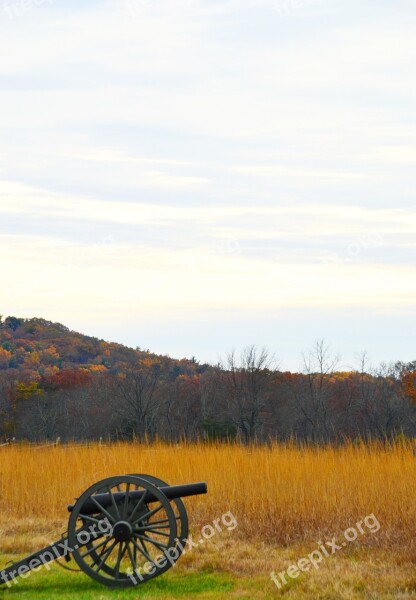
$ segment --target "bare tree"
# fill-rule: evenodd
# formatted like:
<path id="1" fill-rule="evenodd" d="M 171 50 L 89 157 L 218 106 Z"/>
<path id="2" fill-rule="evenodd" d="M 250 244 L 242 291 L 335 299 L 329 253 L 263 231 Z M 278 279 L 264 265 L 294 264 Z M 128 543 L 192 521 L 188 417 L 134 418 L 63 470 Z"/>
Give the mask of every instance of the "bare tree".
<path id="1" fill-rule="evenodd" d="M 292 393 L 299 416 L 296 424 L 297 432 L 301 437 L 315 441 L 329 439 L 333 434 L 333 428 L 331 420 L 332 412 L 331 401 L 333 393 L 333 388 L 331 378 L 339 363 L 340 359 L 338 355 L 333 355 L 323 340 L 318 340 L 314 344 L 308 354 L 303 356 L 303 369 L 304 377 L 293 379 Z"/>
<path id="2" fill-rule="evenodd" d="M 248 443 L 253 441 L 260 436 L 263 423 L 267 415 L 267 405 L 270 394 L 271 377 L 277 368 L 276 358 L 265 348 L 259 349 L 254 344 L 243 349 L 239 358 L 236 357 L 235 350 L 229 353 L 224 363 L 220 364 L 222 371 L 221 376 L 224 386 L 225 398 L 229 416 L 242 435 L 244 441 Z"/>
<path id="3" fill-rule="evenodd" d="M 161 406 L 160 416 L 159 431 L 164 422 L 167 426 L 169 439 L 177 441 L 181 439 L 195 440 L 198 436 L 202 421 L 201 402 L 202 391 L 201 386 L 201 376 L 188 377 L 184 376 L 179 376 L 171 383 L 163 387 L 163 402 Z"/>
<path id="4" fill-rule="evenodd" d="M 161 366 L 157 363 L 149 363 L 146 361 L 139 361 L 136 367 L 128 370 L 125 375 L 116 378 L 116 389 L 120 400 L 119 411 L 120 415 L 131 425 L 131 433 L 136 435 L 142 440 L 146 436 L 155 434 L 158 410 L 161 404 L 161 396 L 159 392 Z"/>
<path id="5" fill-rule="evenodd" d="M 382 364 L 376 369 L 371 369 L 370 373 L 360 375 L 360 384 L 356 400 L 356 409 L 361 427 L 360 435 L 366 437 L 370 436 L 390 439 L 402 432 L 412 434 L 414 430 L 414 412 L 409 402 L 401 393 L 401 386 L 395 375 L 393 365 Z"/>

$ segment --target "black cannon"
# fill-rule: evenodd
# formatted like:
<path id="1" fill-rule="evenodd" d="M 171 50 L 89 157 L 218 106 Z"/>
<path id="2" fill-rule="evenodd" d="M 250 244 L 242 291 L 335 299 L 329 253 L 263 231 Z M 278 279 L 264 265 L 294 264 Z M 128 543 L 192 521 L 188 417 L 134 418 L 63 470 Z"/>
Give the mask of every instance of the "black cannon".
<path id="1" fill-rule="evenodd" d="M 147 475 L 126 475 L 107 478 L 96 483 L 84 492 L 73 505 L 67 506 L 70 513 L 67 534 L 58 541 L 6 568 L 0 572 L 0 584 L 11 586 L 17 577 L 25 577 L 31 571 L 36 571 L 52 561 L 62 558 L 68 562 L 73 558 L 81 570 L 99 582 L 111 587 L 130 587 L 146 581 L 163 573 L 173 566 L 184 551 L 188 535 L 188 520 L 186 510 L 181 498 L 207 493 L 207 487 L 204 482 L 172 486 L 155 477 Z"/>

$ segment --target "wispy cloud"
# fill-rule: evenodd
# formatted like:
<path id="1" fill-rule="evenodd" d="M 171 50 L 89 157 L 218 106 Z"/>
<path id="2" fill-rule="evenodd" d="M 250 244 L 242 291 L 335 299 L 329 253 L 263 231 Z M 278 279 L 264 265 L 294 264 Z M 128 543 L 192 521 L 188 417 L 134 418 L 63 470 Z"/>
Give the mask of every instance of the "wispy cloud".
<path id="1" fill-rule="evenodd" d="M 57 1 L 35 3 L 31 10 L 0 13 L 0 258 L 4 282 L 1 299 L 7 310 L 24 314 L 53 314 L 63 321 L 79 315 L 107 315 L 118 308 L 130 323 L 145 313 L 148 320 L 162 314 L 172 318 L 187 311 L 205 318 L 208 310 L 248 313 L 288 309 L 337 311 L 373 307 L 385 328 L 382 312 L 413 305 L 416 219 L 414 185 L 416 84 L 411 76 L 416 48 L 414 5 L 406 0 L 377 4 L 372 0 L 304 0 L 212 0 L 77 2 Z M 321 336 L 328 330 L 324 317 L 320 316 Z M 8 0 L 8 6 L 20 8 L 20 0 Z M 233 343 L 229 337 L 221 343 L 226 349 Z"/>
<path id="2" fill-rule="evenodd" d="M 300 239 L 304 237 L 360 234 L 374 230 L 381 235 L 398 235 L 398 245 L 405 234 L 416 235 L 416 211 L 397 208 L 370 208 L 348 205 L 305 204 L 297 203 L 284 205 L 226 206 L 217 205 L 184 207 L 142 202 L 108 201 L 86 197 L 78 198 L 60 193 L 56 193 L 13 182 L 1 182 L 0 187 L 0 214 L 32 215 L 45 218 L 49 217 L 76 218 L 77 220 L 98 221 L 102 220 L 110 223 L 175 225 L 181 221 L 197 224 L 210 230 L 215 229 L 217 235 L 223 237 L 226 230 L 237 232 L 239 237 L 247 239 L 281 238 L 287 235 Z"/>

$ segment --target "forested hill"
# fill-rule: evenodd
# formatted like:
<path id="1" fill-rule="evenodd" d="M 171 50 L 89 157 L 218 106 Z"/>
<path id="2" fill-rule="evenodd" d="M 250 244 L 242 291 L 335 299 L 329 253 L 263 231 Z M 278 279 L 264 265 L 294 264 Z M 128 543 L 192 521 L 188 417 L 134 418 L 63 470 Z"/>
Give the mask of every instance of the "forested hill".
<path id="1" fill-rule="evenodd" d="M 176 374 L 191 373 L 200 369 L 195 360 L 176 360 L 165 356 L 161 356 L 139 349 L 133 349 L 120 344 L 109 342 L 75 332 L 60 323 L 54 323 L 41 318 L 24 319 L 11 316 L 4 319 L 0 315 L 0 370 L 11 370 L 18 379 L 27 382 L 39 381 L 43 379 L 53 380 L 54 376 L 58 382 L 61 371 L 77 371 L 81 370 L 85 373 L 108 373 L 115 374 L 124 372 L 139 361 L 156 362 L 166 368 L 171 368 Z"/>
<path id="2" fill-rule="evenodd" d="M 416 436 L 416 363 L 397 363 L 369 369 L 364 363 L 356 370 L 340 372 L 336 367 L 337 361 L 323 342 L 316 342 L 308 355 L 303 373 L 280 372 L 268 350 L 249 345 L 239 356 L 230 353 L 221 365 L 200 364 L 194 359 L 173 359 L 76 333 L 62 325 L 39 318 L 24 319 L 8 317 L 0 320 L 0 442 L 12 438 L 19 440 L 65 440 L 153 438 L 157 437 L 170 440 L 221 439 L 239 438 L 245 442 L 296 439 L 307 442 L 337 442 L 358 437 L 366 439 L 391 439 L 398 435 Z"/>
<path id="3" fill-rule="evenodd" d="M 72 331 L 60 323 L 54 323 L 41 318 L 26 319 L 10 316 L 0 319 L 0 441 L 13 437 L 20 439 L 52 439 L 59 436 L 63 439 L 87 439 L 101 437 L 126 438 L 168 432 L 169 437 L 181 435 L 181 427 L 193 417 L 193 429 L 202 427 L 198 408 L 200 384 L 204 373 L 213 367 L 201 365 L 194 359 L 176 359 L 102 340 Z M 181 418 L 184 410 L 188 411 L 185 419 Z"/>

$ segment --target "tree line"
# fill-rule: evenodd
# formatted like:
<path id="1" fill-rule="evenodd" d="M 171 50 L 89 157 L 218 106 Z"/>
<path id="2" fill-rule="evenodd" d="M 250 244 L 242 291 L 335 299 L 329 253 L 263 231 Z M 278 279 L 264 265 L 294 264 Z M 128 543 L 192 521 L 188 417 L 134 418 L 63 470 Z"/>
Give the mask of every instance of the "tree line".
<path id="1" fill-rule="evenodd" d="M 294 373 L 280 370 L 278 362 L 267 349 L 249 346 L 239 353 L 231 352 L 217 365 L 200 364 L 194 359 L 176 360 L 138 349 L 134 350 L 71 332 L 66 328 L 40 319 L 18 320 L 0 320 L 0 360 L 0 440 L 11 438 L 33 441 L 53 440 L 74 441 L 103 439 L 142 440 L 162 439 L 175 442 L 182 440 L 239 440 L 245 443 L 294 440 L 316 443 L 339 443 L 348 439 L 391 439 L 400 435 L 416 436 L 416 363 L 397 363 L 370 368 L 367 355 L 362 354 L 356 369 L 339 371 L 339 360 L 322 341 L 317 341 L 305 356 L 302 372 Z"/>

